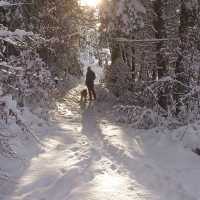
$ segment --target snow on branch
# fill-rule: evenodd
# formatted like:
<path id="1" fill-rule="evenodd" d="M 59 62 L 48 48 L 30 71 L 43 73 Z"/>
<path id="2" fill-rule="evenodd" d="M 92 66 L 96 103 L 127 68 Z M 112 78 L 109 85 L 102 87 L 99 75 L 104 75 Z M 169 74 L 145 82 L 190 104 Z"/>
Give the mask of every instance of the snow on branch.
<path id="1" fill-rule="evenodd" d="M 120 32 L 120 34 L 124 34 L 127 35 L 133 31 L 133 30 L 144 27 L 143 19 L 142 15 L 147 12 L 146 11 L 146 10 L 142 4 L 137 0 L 131 0 L 133 1 L 127 0 L 121 0 L 117 1 L 113 1 L 115 2 L 110 1 L 106 4 L 104 5 L 102 10 L 101 11 L 101 16 L 103 20 L 107 21 L 106 23 L 106 27 L 105 27 L 107 32 L 110 33 Z"/>
<path id="2" fill-rule="evenodd" d="M 10 6 L 11 4 L 9 2 L 1 1 L 0 2 L 0 6 Z"/>
<path id="3" fill-rule="evenodd" d="M 138 42 L 145 42 L 143 43 L 147 42 L 152 43 L 156 43 L 162 41 L 169 41 L 170 40 L 177 41 L 180 39 L 178 38 L 170 38 L 156 39 L 157 38 L 149 39 L 135 40 L 133 40 L 125 38 L 116 38 L 115 41 L 118 42 L 127 42 L 131 43 Z"/>

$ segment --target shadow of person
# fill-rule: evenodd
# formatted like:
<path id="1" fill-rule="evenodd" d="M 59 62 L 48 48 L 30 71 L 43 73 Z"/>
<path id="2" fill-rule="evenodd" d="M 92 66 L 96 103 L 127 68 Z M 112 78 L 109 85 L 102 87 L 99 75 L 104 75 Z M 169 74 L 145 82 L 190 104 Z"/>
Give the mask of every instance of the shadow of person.
<path id="1" fill-rule="evenodd" d="M 87 101 L 84 101 L 80 100 L 80 104 L 79 102 L 80 108 L 81 110 L 90 109 L 92 109 L 94 103 L 95 102 L 91 100 Z"/>
<path id="2" fill-rule="evenodd" d="M 87 109 L 92 109 L 94 102 L 93 100 L 89 100 L 89 102 L 87 106 Z"/>
<path id="3" fill-rule="evenodd" d="M 93 136 L 96 131 L 96 127 L 94 123 L 94 111 L 93 109 L 94 101 L 90 100 L 85 103 L 82 102 L 81 104 L 82 114 L 82 133 L 87 136 L 87 137 L 92 135 Z"/>
<path id="4" fill-rule="evenodd" d="M 80 109 L 83 110 L 86 108 L 86 101 L 84 101 L 80 100 L 80 104 L 78 105 L 80 105 Z"/>

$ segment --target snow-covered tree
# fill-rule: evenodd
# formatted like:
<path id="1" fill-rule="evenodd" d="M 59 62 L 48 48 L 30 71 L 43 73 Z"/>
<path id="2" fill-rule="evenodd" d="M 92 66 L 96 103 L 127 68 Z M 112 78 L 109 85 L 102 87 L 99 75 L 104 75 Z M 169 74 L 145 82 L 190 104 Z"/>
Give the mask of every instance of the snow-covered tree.
<path id="1" fill-rule="evenodd" d="M 56 74 L 64 74 L 64 71 L 66 71 L 65 65 L 69 65 L 70 60 L 66 60 L 66 53 L 71 54 L 74 52 L 79 52 L 78 40 L 80 35 L 78 29 L 79 25 L 77 21 L 76 14 L 74 17 L 74 13 L 80 13 L 78 3 L 76 0 L 64 1 L 65 0 L 60 1 L 56 0 L 48 1 L 35 1 L 35 0 L 26 4 L 22 4 L 22 11 L 23 21 L 25 25 L 26 30 L 31 31 L 38 35 L 31 44 L 33 49 L 37 51 L 44 62 L 48 65 L 53 77 Z M 80 76 L 82 72 L 82 66 L 77 61 L 74 71 L 75 70 L 77 75 Z"/>
<path id="2" fill-rule="evenodd" d="M 117 38 L 125 36 L 127 37 L 133 34 L 135 30 L 139 29 L 144 27 L 143 17 L 142 16 L 146 11 L 143 5 L 137 0 L 132 1 L 128 0 L 117 0 L 109 1 L 105 0 L 102 4 L 102 8 L 100 13 L 101 17 L 101 29 L 103 32 L 103 37 L 108 37 L 110 38 L 109 42 L 111 42 L 109 46 L 111 50 L 111 59 L 112 63 L 113 63 L 115 59 L 121 56 L 122 56 L 121 51 L 118 44 L 114 42 L 113 38 Z"/>
<path id="3" fill-rule="evenodd" d="M 10 159 L 15 159 L 24 164 L 26 164 L 25 160 L 20 156 L 18 152 L 14 150 L 15 145 L 20 142 L 28 141 L 29 135 L 30 134 L 38 140 L 31 126 L 32 121 L 28 121 L 23 117 L 25 112 L 37 116 L 41 124 L 47 120 L 49 111 L 53 108 L 53 100 L 57 94 L 54 81 L 51 78 L 51 74 L 46 63 L 44 63 L 33 47 L 38 36 L 30 32 L 25 31 L 18 28 L 12 31 L 5 27 L 6 23 L 10 27 L 12 23 L 7 14 L 6 17 L 1 19 L 3 24 L 0 24 L 0 39 L 1 43 L 0 50 L 0 110 L 1 116 L 0 125 L 0 155 Z M 13 6 L 21 6 L 17 2 L 7 1 L 9 2 L 0 1 L 1 9 L 2 12 L 6 11 L 6 13 L 12 12 L 14 10 Z M 9 181 L 13 181 L 9 175 L 1 171 L 0 174 L 0 179 Z M 14 131 L 9 127 L 13 124 L 18 125 L 19 129 Z M 12 28 L 16 26 L 16 24 Z"/>
<path id="4" fill-rule="evenodd" d="M 31 50 L 22 51 L 20 56 L 16 57 L 12 56 L 9 59 L 9 64 L 13 67 L 13 72 L 11 68 L 11 74 L 8 78 L 10 83 L 12 87 L 7 86 L 7 92 L 11 94 L 16 99 L 20 106 L 25 106 L 30 108 L 34 108 L 39 107 L 43 110 L 48 109 L 52 109 L 53 105 L 52 103 L 55 96 L 56 91 L 54 82 L 51 78 L 51 73 L 46 65 L 39 56 L 39 54 Z"/>
<path id="5" fill-rule="evenodd" d="M 144 27 L 135 31 L 129 36 L 123 35 L 123 38 L 113 38 L 124 52 L 123 57 L 126 65 L 131 60 L 130 57 L 134 58 L 135 65 L 134 79 L 128 83 L 127 88 L 126 95 L 122 95 L 118 100 L 125 105 L 136 106 L 141 107 L 141 111 L 145 108 L 150 109 L 154 112 L 157 120 L 156 126 L 160 124 L 163 116 L 167 117 L 168 125 L 171 128 L 176 127 L 170 125 L 174 116 L 179 124 L 186 124 L 188 120 L 193 121 L 199 119 L 199 103 L 198 98 L 199 92 L 198 88 L 199 80 L 199 33 L 198 12 L 199 8 L 198 1 L 177 1 L 176 5 L 172 1 L 158 0 L 147 1 L 145 0 L 139 1 L 144 5 L 146 12 L 143 16 Z M 113 68 L 110 66 L 108 74 L 111 75 Z M 131 112 L 135 112 L 135 109 L 129 109 L 129 117 Z M 132 115 L 134 116 L 142 114 L 138 112 Z M 145 113 L 144 118 L 148 117 Z M 113 75 L 117 74 L 113 71 Z M 107 79 L 107 81 L 113 82 Z"/>
<path id="6" fill-rule="evenodd" d="M 199 50 L 195 43 L 195 42 L 199 43 L 198 40 L 198 35 L 196 35 L 196 28 L 199 29 L 197 25 L 198 17 L 197 19 L 198 7 L 198 1 L 194 0 L 193 1 L 189 1 L 181 0 L 180 21 L 179 30 L 179 34 L 180 40 L 178 45 L 177 52 L 178 55 L 175 70 L 177 83 L 175 86 L 176 111 L 177 116 L 178 115 L 184 107 L 188 107 L 186 105 L 187 103 L 182 100 L 183 95 L 187 95 L 188 91 L 188 87 L 186 86 L 190 85 L 190 81 L 191 71 L 194 72 L 199 71 L 198 59 L 199 55 Z"/>

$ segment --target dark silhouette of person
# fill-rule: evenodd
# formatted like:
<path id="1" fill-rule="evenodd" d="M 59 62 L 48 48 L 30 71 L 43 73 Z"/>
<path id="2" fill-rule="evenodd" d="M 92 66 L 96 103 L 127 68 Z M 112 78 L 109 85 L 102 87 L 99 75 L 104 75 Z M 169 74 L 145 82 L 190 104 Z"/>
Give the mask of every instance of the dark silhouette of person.
<path id="1" fill-rule="evenodd" d="M 88 89 L 89 95 L 89 99 L 91 100 L 92 98 L 92 94 L 95 100 L 96 98 L 96 94 L 94 90 L 94 81 L 96 76 L 95 75 L 94 71 L 91 70 L 91 67 L 89 67 L 87 68 L 86 79 L 85 83 Z"/>

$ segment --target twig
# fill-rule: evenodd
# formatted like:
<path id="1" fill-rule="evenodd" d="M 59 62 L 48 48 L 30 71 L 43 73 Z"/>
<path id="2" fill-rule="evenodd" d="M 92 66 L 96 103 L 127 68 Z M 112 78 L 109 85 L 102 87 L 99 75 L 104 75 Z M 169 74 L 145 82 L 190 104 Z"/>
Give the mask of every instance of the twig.
<path id="1" fill-rule="evenodd" d="M 181 141 L 186 132 L 188 128 L 188 124 L 189 125 L 188 123 L 185 131 L 180 139 L 180 141 Z"/>

